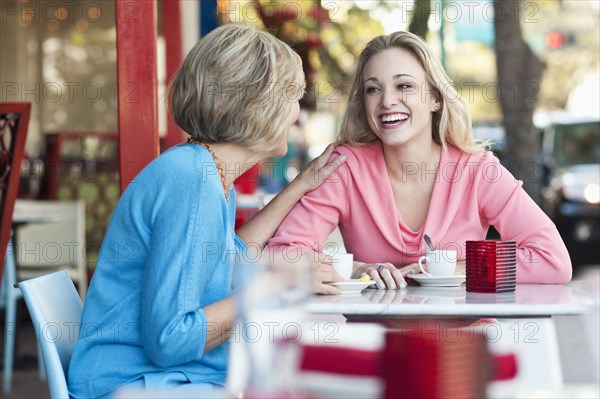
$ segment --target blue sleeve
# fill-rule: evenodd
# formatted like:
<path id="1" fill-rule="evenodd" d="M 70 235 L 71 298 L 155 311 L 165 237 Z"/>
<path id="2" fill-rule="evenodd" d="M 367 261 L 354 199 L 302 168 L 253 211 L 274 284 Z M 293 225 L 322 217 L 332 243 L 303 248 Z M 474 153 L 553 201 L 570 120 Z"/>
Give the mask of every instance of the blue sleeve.
<path id="1" fill-rule="evenodd" d="M 215 290 L 210 284 L 215 273 L 227 267 L 223 251 L 227 236 L 227 209 L 222 203 L 213 187 L 201 178 L 200 171 L 188 166 L 189 176 L 180 176 L 176 179 L 168 179 L 156 189 L 155 195 L 150 195 L 140 211 L 149 222 L 151 236 L 142 284 L 141 325 L 143 347 L 149 358 L 160 367 L 167 367 L 201 359 L 204 353 L 207 331 L 206 315 L 202 307 L 230 295 L 229 289 L 225 287 L 218 288 L 220 297 L 208 296 L 206 291 Z"/>

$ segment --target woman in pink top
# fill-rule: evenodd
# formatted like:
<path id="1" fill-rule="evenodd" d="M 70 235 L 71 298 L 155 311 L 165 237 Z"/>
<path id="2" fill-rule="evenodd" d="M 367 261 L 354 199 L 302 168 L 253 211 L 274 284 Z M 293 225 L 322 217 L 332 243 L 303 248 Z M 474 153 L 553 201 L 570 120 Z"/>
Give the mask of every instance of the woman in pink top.
<path id="1" fill-rule="evenodd" d="M 287 216 L 269 243 L 270 247 L 297 246 L 320 253 L 328 236 L 339 225 L 346 249 L 355 259 L 353 277 L 369 274 L 380 288 L 406 288 L 404 277 L 416 270 L 416 260 L 425 253 L 424 233 L 431 236 L 437 249 L 458 249 L 459 268 L 464 269 L 465 241 L 485 239 L 489 226 L 494 226 L 504 239 L 518 242 L 517 280 L 521 283 L 564 283 L 570 280 L 572 272 L 569 254 L 554 225 L 522 188 L 522 182 L 515 179 L 481 143 L 473 139 L 469 112 L 440 63 L 422 39 L 406 31 L 374 38 L 362 52 L 342 125 L 336 153 L 346 155 L 348 160 L 325 184 L 305 196 Z M 323 281 L 315 281 L 315 288 L 322 286 Z"/>

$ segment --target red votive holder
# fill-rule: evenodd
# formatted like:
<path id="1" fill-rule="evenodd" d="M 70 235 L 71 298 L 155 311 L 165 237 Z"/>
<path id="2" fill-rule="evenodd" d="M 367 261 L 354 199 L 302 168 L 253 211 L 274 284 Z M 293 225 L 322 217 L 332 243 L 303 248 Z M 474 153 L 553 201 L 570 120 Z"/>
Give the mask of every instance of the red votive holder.
<path id="1" fill-rule="evenodd" d="M 466 241 L 466 291 L 471 292 L 497 293 L 506 292 L 514 292 L 516 287 L 516 271 L 517 247 L 515 241 L 501 240 L 482 240 L 478 241 Z"/>

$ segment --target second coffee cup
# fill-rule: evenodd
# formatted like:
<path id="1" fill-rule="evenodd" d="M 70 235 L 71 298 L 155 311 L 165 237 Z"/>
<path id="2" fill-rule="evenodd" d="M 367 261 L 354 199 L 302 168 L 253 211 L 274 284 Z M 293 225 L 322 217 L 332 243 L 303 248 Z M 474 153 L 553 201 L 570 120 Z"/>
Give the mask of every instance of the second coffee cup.
<path id="1" fill-rule="evenodd" d="M 457 251 L 453 250 L 436 250 L 426 252 L 425 255 L 419 258 L 418 263 L 420 269 L 422 273 L 428 276 L 453 276 L 456 270 Z M 423 263 L 425 262 L 427 270 L 424 269 Z"/>

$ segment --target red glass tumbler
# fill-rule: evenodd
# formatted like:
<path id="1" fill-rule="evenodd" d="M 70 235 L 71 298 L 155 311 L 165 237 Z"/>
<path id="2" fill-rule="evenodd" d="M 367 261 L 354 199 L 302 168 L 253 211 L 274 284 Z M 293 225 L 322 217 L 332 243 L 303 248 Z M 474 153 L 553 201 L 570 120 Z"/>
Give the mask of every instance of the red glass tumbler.
<path id="1" fill-rule="evenodd" d="M 516 285 L 516 261 L 517 247 L 515 241 L 490 240 L 482 240 L 478 241 L 466 241 L 466 290 L 469 292 L 485 292 L 489 293 L 510 292 L 515 291 Z"/>

